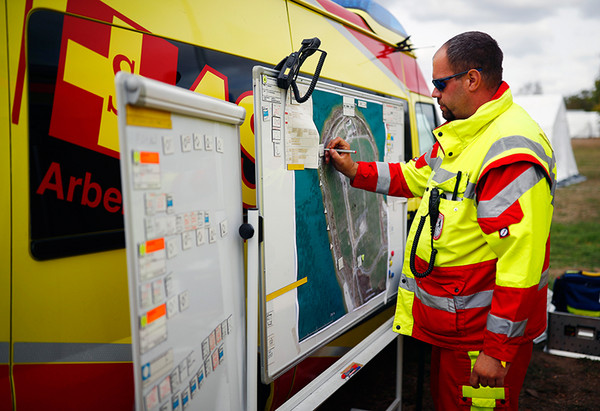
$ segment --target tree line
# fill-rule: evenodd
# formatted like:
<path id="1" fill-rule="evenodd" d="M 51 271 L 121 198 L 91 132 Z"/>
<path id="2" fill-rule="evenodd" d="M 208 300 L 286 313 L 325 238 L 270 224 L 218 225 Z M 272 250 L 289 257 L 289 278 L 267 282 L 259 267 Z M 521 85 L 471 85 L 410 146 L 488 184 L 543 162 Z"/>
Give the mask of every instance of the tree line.
<path id="1" fill-rule="evenodd" d="M 600 74 L 596 79 L 594 84 L 594 88 L 581 91 L 577 94 L 565 97 L 565 104 L 567 109 L 576 110 L 592 111 L 596 111 L 600 112 Z"/>
<path id="2" fill-rule="evenodd" d="M 581 91 L 576 94 L 564 97 L 566 108 L 570 110 L 574 110 L 595 111 L 600 112 L 600 74 L 594 82 L 594 87 L 590 89 L 586 89 Z M 519 89 L 516 94 L 521 95 L 540 95 L 544 93 L 540 82 L 528 82 Z"/>

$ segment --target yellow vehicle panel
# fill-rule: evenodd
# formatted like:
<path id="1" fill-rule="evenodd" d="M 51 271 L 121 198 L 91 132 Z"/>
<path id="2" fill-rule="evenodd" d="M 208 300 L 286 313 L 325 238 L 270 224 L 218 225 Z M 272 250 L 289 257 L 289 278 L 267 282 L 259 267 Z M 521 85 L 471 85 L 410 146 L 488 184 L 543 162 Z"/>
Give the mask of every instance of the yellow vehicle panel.
<path id="1" fill-rule="evenodd" d="M 101 405 L 98 399 L 83 389 L 77 406 L 61 404 L 61 400 L 82 375 L 90 375 L 89 388 L 103 375 L 115 375 L 115 370 L 98 372 L 92 366 L 122 364 L 118 372 L 129 381 L 131 344 L 125 251 L 117 244 L 76 256 L 58 249 L 57 256 L 40 259 L 36 252 L 37 213 L 44 213 L 43 218 L 60 227 L 62 220 L 49 209 L 31 207 L 37 196 L 48 195 L 69 198 L 69 178 L 85 180 L 85 163 L 80 174 L 71 174 L 58 159 L 56 168 L 37 169 L 36 154 L 33 137 L 39 116 L 38 104 L 67 104 L 61 114 L 66 121 L 52 126 L 67 128 L 70 117 L 90 99 L 100 102 L 97 133 L 87 147 L 75 139 L 85 131 L 71 126 L 73 135 L 62 137 L 64 147 L 78 146 L 78 153 L 93 153 L 111 160 L 108 169 L 118 160 L 118 142 L 116 112 L 111 109 L 115 96 L 113 79 L 116 69 L 144 74 L 144 42 L 149 39 L 173 50 L 177 74 L 190 80 L 185 86 L 198 92 L 234 102 L 247 109 L 247 117 L 241 129 L 242 150 L 249 162 L 254 161 L 253 104 L 250 67 L 255 64 L 274 66 L 298 47 L 304 38 L 320 37 L 322 49 L 329 53 L 320 76 L 326 80 L 342 83 L 412 102 L 421 98 L 423 93 L 412 93 L 400 79 L 406 79 L 405 64 L 413 61 L 409 54 L 394 52 L 391 46 L 404 38 L 380 27 L 370 36 L 368 27 L 334 15 L 331 2 L 320 0 L 278 0 L 214 2 L 205 1 L 119 0 L 6 0 L 0 15 L 6 26 L 1 32 L 0 88 L 2 92 L 0 123 L 5 135 L 0 141 L 0 228 L 5 234 L 0 241 L 0 410 L 11 400 L 8 385 L 9 361 L 12 366 L 16 409 L 36 409 L 43 403 L 46 409 L 66 409 Z M 46 84 L 32 78 L 28 64 L 37 64 L 27 39 L 37 29 L 42 37 L 49 33 L 61 42 L 56 81 Z M 118 390 L 124 405 L 133 400 L 132 386 L 103 377 L 108 391 Z M 243 181 L 243 200 L 246 207 L 256 205 L 253 181 Z M 59 375 L 38 391 L 32 393 L 31 384 L 50 375 Z M 199 60 L 210 54 L 212 64 L 190 65 L 185 59 L 193 55 Z M 65 85 L 85 99 L 57 97 Z M 302 68 L 303 73 L 313 74 L 318 57 L 311 57 Z M 58 21 L 55 28 L 45 27 L 39 17 L 43 13 Z M 121 211 L 116 202 L 103 205 L 119 218 Z M 60 248 L 61 241 L 41 239 L 42 246 Z M 419 147 L 415 127 L 411 127 L 412 147 Z M 84 233 L 72 241 L 95 242 Z M 38 51 L 52 48 L 40 43 L 34 47 Z M 97 175 L 90 172 L 89 186 L 95 183 Z M 162 61 L 154 69 L 174 63 Z M 77 25 L 85 30 L 67 32 Z M 410 124 L 416 120 L 411 108 Z M 103 186 L 104 201 L 109 187 Z M 64 188 L 58 182 L 59 176 L 64 180 Z M 86 39 L 82 42 L 73 33 Z"/>

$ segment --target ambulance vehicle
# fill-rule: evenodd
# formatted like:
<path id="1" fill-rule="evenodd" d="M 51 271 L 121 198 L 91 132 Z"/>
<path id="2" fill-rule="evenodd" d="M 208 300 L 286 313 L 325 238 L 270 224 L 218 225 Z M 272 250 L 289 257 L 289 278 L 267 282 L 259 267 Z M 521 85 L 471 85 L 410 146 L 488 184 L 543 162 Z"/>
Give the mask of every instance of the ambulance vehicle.
<path id="1" fill-rule="evenodd" d="M 254 65 L 272 67 L 299 48 L 303 39 L 318 37 L 327 56 L 319 79 L 404 101 L 406 159 L 418 155 L 433 144 L 431 130 L 436 122 L 432 99 L 402 26 L 384 9 L 372 0 L 233 0 L 218 2 L 203 0 L 4 0 L 0 12 L 4 27 L 0 32 L 0 190 L 0 410 L 133 410 L 134 390 L 127 282 L 114 77 L 118 71 L 127 71 L 237 104 L 246 109 L 246 119 L 241 129 L 243 208 L 256 206 L 255 189 L 252 76 Z M 306 383 L 305 370 L 318 371 L 329 364 L 321 358 L 308 358 L 291 371 L 297 378 L 281 377 L 268 387 L 261 407 L 276 407 Z M 351 346 L 356 329 L 330 343 L 338 347 Z M 301 74 L 310 77 L 315 71 L 316 57 L 306 61 Z M 390 307 L 372 321 L 380 323 L 391 316 Z"/>

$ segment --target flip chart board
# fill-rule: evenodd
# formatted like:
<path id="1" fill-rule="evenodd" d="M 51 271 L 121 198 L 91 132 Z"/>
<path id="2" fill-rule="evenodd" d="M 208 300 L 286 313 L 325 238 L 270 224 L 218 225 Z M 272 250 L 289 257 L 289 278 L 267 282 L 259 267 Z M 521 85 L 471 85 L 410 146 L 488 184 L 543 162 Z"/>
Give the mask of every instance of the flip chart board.
<path id="1" fill-rule="evenodd" d="M 159 410 L 244 409 L 245 331 L 243 241 L 237 233 L 243 218 L 242 204 L 239 127 L 245 116 L 245 110 L 235 105 L 152 80 L 120 72 L 116 78 L 122 180 L 125 222 L 136 401 L 136 410 Z"/>
<path id="2" fill-rule="evenodd" d="M 406 233 L 406 199 L 388 197 L 351 188 L 347 178 L 322 162 L 320 145 L 325 145 L 337 136 L 344 138 L 358 152 L 352 156 L 355 160 L 399 162 L 404 158 L 404 101 L 377 96 L 345 87 L 319 82 L 309 100 L 301 105 L 294 101 L 291 93 L 277 87 L 276 72 L 264 67 L 255 67 L 253 71 L 254 90 L 257 182 L 257 204 L 263 220 L 263 241 L 261 251 L 261 329 L 262 377 L 265 382 L 271 381 L 302 359 L 381 307 L 396 294 L 401 270 Z M 310 81 L 298 77 L 298 86 L 305 91 Z"/>

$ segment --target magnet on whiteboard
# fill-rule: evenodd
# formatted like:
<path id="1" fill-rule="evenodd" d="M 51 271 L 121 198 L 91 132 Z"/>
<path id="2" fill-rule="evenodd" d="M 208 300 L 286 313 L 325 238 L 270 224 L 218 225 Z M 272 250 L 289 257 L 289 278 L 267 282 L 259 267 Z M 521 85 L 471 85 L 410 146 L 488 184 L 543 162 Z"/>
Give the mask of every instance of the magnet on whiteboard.
<path id="1" fill-rule="evenodd" d="M 190 291 L 186 290 L 179 294 L 179 310 L 180 312 L 186 310 L 190 305 L 189 292 Z"/>
<path id="2" fill-rule="evenodd" d="M 216 232 L 215 228 L 211 227 L 208 229 L 209 235 L 209 243 L 215 243 L 216 241 Z"/>
<path id="3" fill-rule="evenodd" d="M 166 212 L 168 213 L 172 213 L 173 211 L 173 195 L 171 194 L 166 194 Z"/>
<path id="4" fill-rule="evenodd" d="M 194 236 L 193 231 L 184 231 L 182 234 L 182 249 L 185 250 L 191 249 L 194 243 L 193 235 Z"/>
<path id="5" fill-rule="evenodd" d="M 281 118 L 277 116 L 273 116 L 272 119 L 272 125 L 273 129 L 277 129 L 281 128 Z"/>
<path id="6" fill-rule="evenodd" d="M 166 249 L 167 247 L 167 258 L 170 259 L 175 257 L 178 253 L 178 249 L 177 238 L 175 237 L 176 238 L 171 238 L 167 240 Z"/>
<path id="7" fill-rule="evenodd" d="M 186 410 L 189 406 L 190 396 L 189 391 L 189 387 L 187 388 L 185 388 L 181 396 L 182 410 Z"/>
<path id="8" fill-rule="evenodd" d="M 209 350 L 212 352 L 216 346 L 216 339 L 214 329 L 209 336 Z"/>
<path id="9" fill-rule="evenodd" d="M 159 393 L 159 397 L 160 401 L 164 401 L 165 400 L 170 396 L 172 392 L 171 387 L 170 376 L 167 376 L 158 386 Z"/>
<path id="10" fill-rule="evenodd" d="M 185 359 L 179 364 L 178 369 L 179 367 L 180 381 L 183 382 L 184 382 L 184 378 L 186 378 L 188 377 L 188 373 L 187 362 Z"/>
<path id="11" fill-rule="evenodd" d="M 209 338 L 208 337 L 204 339 L 202 343 L 202 355 L 204 359 L 208 358 L 210 354 Z"/>
<path id="12" fill-rule="evenodd" d="M 151 374 L 150 362 L 149 364 L 149 362 L 141 366 L 142 376 L 142 381 L 144 381 L 150 378 Z"/>
<path id="13" fill-rule="evenodd" d="M 141 308 L 145 309 L 151 306 L 152 304 L 152 285 L 151 283 L 148 283 L 140 285 L 139 289 L 140 295 L 140 302 Z"/>
<path id="14" fill-rule="evenodd" d="M 272 110 L 272 115 L 281 117 L 281 104 L 273 103 Z"/>
<path id="15" fill-rule="evenodd" d="M 181 382 L 179 371 L 179 367 L 175 367 L 173 371 L 171 372 L 170 376 L 172 391 L 174 391 Z"/>
<path id="16" fill-rule="evenodd" d="M 196 375 L 196 376 L 198 383 L 198 388 L 200 388 L 201 387 L 203 382 L 204 382 L 204 366 L 205 365 L 201 364 L 200 368 Z"/>
<path id="17" fill-rule="evenodd" d="M 180 395 L 178 391 L 172 398 L 171 400 L 172 404 L 172 411 L 179 411 L 181 410 Z"/>
<path id="18" fill-rule="evenodd" d="M 218 349 L 219 363 L 222 364 L 224 360 L 224 345 L 220 345 Z"/>
<path id="19" fill-rule="evenodd" d="M 175 144 L 173 136 L 167 135 L 168 136 L 163 136 L 162 140 L 163 144 L 163 152 L 165 155 L 174 154 L 175 152 Z"/>
<path id="20" fill-rule="evenodd" d="M 172 318 L 179 313 L 179 297 L 176 295 L 168 300 L 167 303 L 167 318 Z"/>
<path id="21" fill-rule="evenodd" d="M 272 132 L 272 141 L 275 142 L 280 142 L 281 140 L 281 130 L 275 129 L 273 129 Z"/>
<path id="22" fill-rule="evenodd" d="M 164 300 L 165 296 L 165 291 L 163 279 L 158 279 L 152 282 L 152 299 L 154 304 L 158 304 L 162 302 Z"/>
<path id="23" fill-rule="evenodd" d="M 191 351 L 186 358 L 188 372 L 194 369 L 196 360 L 195 359 L 194 351 Z"/>
<path id="24" fill-rule="evenodd" d="M 202 134 L 194 133 L 193 136 L 193 146 L 195 150 L 203 150 L 204 144 L 204 137 Z"/>
<path id="25" fill-rule="evenodd" d="M 164 280 L 165 286 L 165 290 L 166 296 L 170 296 L 173 294 L 174 290 L 174 286 L 173 273 L 169 273 L 165 278 Z"/>
<path id="26" fill-rule="evenodd" d="M 215 350 L 212 354 L 212 369 L 214 372 L 219 365 L 219 355 L 218 350 Z"/>
<path id="27" fill-rule="evenodd" d="M 273 324 L 273 311 L 270 311 L 267 313 L 266 322 L 267 327 L 271 327 Z"/>
<path id="28" fill-rule="evenodd" d="M 156 386 L 151 389 L 149 393 L 145 395 L 144 400 L 147 409 L 149 410 L 154 408 L 158 406 L 159 405 L 158 386 L 157 388 Z"/>
<path id="29" fill-rule="evenodd" d="M 222 340 L 222 331 L 221 324 L 219 324 L 215 329 L 215 340 L 216 344 L 219 344 Z"/>
<path id="30" fill-rule="evenodd" d="M 204 146 L 205 150 L 209 151 L 213 150 L 214 142 L 213 137 L 209 135 L 205 135 L 204 137 L 204 141 L 205 145 Z"/>
<path id="31" fill-rule="evenodd" d="M 220 153 L 222 153 L 224 152 L 223 139 L 221 136 L 217 136 L 216 139 L 216 151 Z"/>
<path id="32" fill-rule="evenodd" d="M 194 377 L 189 383 L 190 395 L 192 399 L 193 399 L 196 394 L 197 386 L 197 379 L 194 375 Z"/>
<path id="33" fill-rule="evenodd" d="M 184 152 L 191 152 L 193 147 L 193 140 L 192 136 L 188 134 L 183 134 L 185 135 L 181 135 L 181 151 Z"/>
<path id="34" fill-rule="evenodd" d="M 223 337 L 224 337 L 229 334 L 229 329 L 227 325 L 227 320 L 226 320 L 222 322 L 221 325 Z"/>
<path id="35" fill-rule="evenodd" d="M 228 224 L 227 220 L 223 220 L 220 224 L 220 234 L 222 238 L 226 236 L 228 233 Z"/>
<path id="36" fill-rule="evenodd" d="M 204 228 L 200 228 L 196 230 L 196 242 L 197 246 L 200 246 L 204 244 L 205 242 L 205 230 Z"/>
<path id="37" fill-rule="evenodd" d="M 274 157 L 281 157 L 281 145 L 279 142 L 275 142 L 273 145 L 273 153 Z"/>

